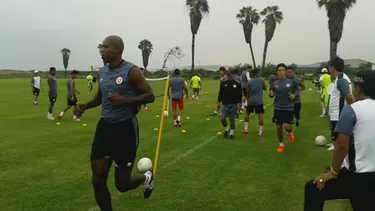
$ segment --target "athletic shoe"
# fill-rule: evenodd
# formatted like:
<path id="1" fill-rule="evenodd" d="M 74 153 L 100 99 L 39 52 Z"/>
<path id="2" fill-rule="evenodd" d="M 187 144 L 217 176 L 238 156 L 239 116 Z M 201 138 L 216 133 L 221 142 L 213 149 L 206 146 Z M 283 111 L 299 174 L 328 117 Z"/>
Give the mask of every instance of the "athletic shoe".
<path id="1" fill-rule="evenodd" d="M 215 113 L 215 112 L 210 115 L 212 116 L 217 116 L 218 114 L 219 113 Z"/>
<path id="2" fill-rule="evenodd" d="M 277 150 L 277 152 L 281 152 L 285 151 L 285 146 L 279 146 Z"/>
<path id="3" fill-rule="evenodd" d="M 229 134 L 229 131 L 224 131 L 224 138 L 228 138 Z"/>
<path id="4" fill-rule="evenodd" d="M 298 120 L 297 119 L 295 125 L 296 123 L 296 127 L 300 127 L 298 126 L 300 125 Z"/>
<path id="5" fill-rule="evenodd" d="M 331 151 L 333 151 L 335 148 L 333 144 L 326 150 Z"/>
<path id="6" fill-rule="evenodd" d="M 62 120 L 62 116 L 60 115 L 58 115 L 58 120 L 61 121 Z"/>
<path id="7" fill-rule="evenodd" d="M 322 118 L 326 117 L 326 114 L 322 114 L 318 117 Z"/>
<path id="8" fill-rule="evenodd" d="M 325 145 L 326 147 L 330 147 L 334 144 L 330 143 Z"/>
<path id="9" fill-rule="evenodd" d="M 260 136 L 264 136 L 264 133 L 260 131 L 259 131 L 258 135 Z"/>
<path id="10" fill-rule="evenodd" d="M 46 117 L 50 120 L 54 120 L 54 117 Z"/>
<path id="11" fill-rule="evenodd" d="M 288 134 L 288 139 L 290 143 L 294 143 L 295 140 L 293 132 L 292 132 Z"/>
<path id="12" fill-rule="evenodd" d="M 248 134 L 248 130 L 244 129 L 240 131 L 242 132 L 240 133 L 247 134 Z"/>
<path id="13" fill-rule="evenodd" d="M 235 138 L 235 137 L 232 133 L 230 136 L 229 134 L 229 139 L 234 140 Z"/>
<path id="14" fill-rule="evenodd" d="M 150 171 L 145 172 L 146 180 L 143 185 L 143 194 L 145 199 L 151 198 L 150 197 L 153 191 L 154 186 L 153 179 L 153 173 Z M 146 178 L 148 178 L 149 176 L 149 179 Z"/>
<path id="15" fill-rule="evenodd" d="M 151 112 L 153 110 L 150 108 L 144 109 L 148 112 Z"/>

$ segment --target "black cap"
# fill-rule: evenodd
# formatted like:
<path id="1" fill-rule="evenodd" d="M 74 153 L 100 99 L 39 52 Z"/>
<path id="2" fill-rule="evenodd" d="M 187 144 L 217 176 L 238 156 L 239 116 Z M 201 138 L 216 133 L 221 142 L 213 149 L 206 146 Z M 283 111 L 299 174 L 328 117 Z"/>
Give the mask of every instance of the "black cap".
<path id="1" fill-rule="evenodd" d="M 75 70 L 74 70 L 70 73 L 73 74 L 79 74 L 79 71 Z"/>
<path id="2" fill-rule="evenodd" d="M 353 81 L 354 83 L 359 84 L 375 84 L 375 71 L 373 70 L 362 70 L 357 72 L 355 77 Z"/>

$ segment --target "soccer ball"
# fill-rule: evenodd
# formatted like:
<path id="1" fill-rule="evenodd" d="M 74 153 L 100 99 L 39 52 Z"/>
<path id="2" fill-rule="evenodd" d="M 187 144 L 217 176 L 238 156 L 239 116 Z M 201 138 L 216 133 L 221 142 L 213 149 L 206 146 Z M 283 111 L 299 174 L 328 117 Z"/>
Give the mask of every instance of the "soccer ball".
<path id="1" fill-rule="evenodd" d="M 137 166 L 139 171 L 139 172 L 144 173 L 152 169 L 152 161 L 148 158 L 141 158 L 138 162 Z"/>
<path id="2" fill-rule="evenodd" d="M 323 146 L 327 143 L 327 139 L 323 136 L 319 135 L 320 136 L 317 136 L 315 140 L 315 144 L 319 146 Z"/>
<path id="3" fill-rule="evenodd" d="M 169 113 L 168 115 L 168 111 L 164 111 L 164 116 L 167 117 L 168 117 Z"/>

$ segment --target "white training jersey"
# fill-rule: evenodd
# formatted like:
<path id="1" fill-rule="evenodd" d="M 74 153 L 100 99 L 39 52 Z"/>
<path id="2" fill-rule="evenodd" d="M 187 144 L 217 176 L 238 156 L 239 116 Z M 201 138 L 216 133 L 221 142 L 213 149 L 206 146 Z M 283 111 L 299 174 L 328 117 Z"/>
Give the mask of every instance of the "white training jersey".
<path id="1" fill-rule="evenodd" d="M 342 92 L 343 89 L 347 90 L 347 87 L 341 87 L 343 83 L 344 84 L 345 84 L 343 80 L 345 80 L 349 86 L 349 93 L 352 93 L 352 88 L 351 81 L 348 76 L 344 73 L 342 73 L 341 78 L 339 75 L 335 80 L 329 87 L 327 91 L 329 96 L 328 109 L 329 116 L 331 121 L 338 121 L 339 119 L 340 113 L 343 108 L 347 103 L 344 97 L 345 94 L 348 94 Z"/>
<path id="2" fill-rule="evenodd" d="M 34 76 L 33 79 L 33 87 L 39 89 L 40 89 L 41 81 L 40 76 Z"/>

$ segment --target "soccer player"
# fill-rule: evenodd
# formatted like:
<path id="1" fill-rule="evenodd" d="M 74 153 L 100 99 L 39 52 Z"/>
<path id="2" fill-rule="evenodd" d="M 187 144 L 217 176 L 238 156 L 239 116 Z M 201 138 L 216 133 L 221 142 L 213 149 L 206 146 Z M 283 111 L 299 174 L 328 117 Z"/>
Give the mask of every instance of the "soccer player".
<path id="1" fill-rule="evenodd" d="M 193 91 L 192 100 L 197 100 L 198 102 L 199 98 L 199 94 L 200 90 L 202 87 L 201 78 L 200 78 L 198 73 L 197 73 L 191 78 L 190 87 L 191 87 Z"/>
<path id="2" fill-rule="evenodd" d="M 183 112 L 184 104 L 183 95 L 185 90 L 185 92 L 188 97 L 188 90 L 186 86 L 185 81 L 181 76 L 180 78 L 180 71 L 181 70 L 177 69 L 174 72 L 174 77 L 171 78 L 168 89 L 168 98 L 172 98 L 172 106 L 174 125 L 176 127 L 181 127 L 181 117 Z M 177 115 L 177 104 L 179 108 L 178 117 Z M 172 89 L 171 92 L 171 96 L 170 93 L 170 89 Z"/>
<path id="3" fill-rule="evenodd" d="M 250 73 L 252 70 L 252 66 L 248 65 L 250 66 L 246 67 L 244 71 L 242 71 L 241 76 L 241 84 L 243 92 L 242 102 L 241 109 L 244 110 L 247 104 L 246 105 L 247 95 L 247 85 L 251 78 L 250 77 Z"/>
<path id="4" fill-rule="evenodd" d="M 278 152 L 282 152 L 286 149 L 283 141 L 283 128 L 288 132 L 288 138 L 290 143 L 294 143 L 294 135 L 292 131 L 292 124 L 294 124 L 294 101 L 298 87 L 298 85 L 294 80 L 286 78 L 286 72 L 287 66 L 282 63 L 277 65 L 277 80 L 273 82 L 272 86 L 270 90 L 269 95 L 271 98 L 275 97 L 274 102 L 274 110 L 273 121 L 277 126 L 277 134 L 279 142 L 279 146 L 277 150 Z"/>
<path id="5" fill-rule="evenodd" d="M 88 88 L 89 90 L 88 95 L 90 95 L 93 88 L 93 80 L 94 78 L 92 72 L 90 72 L 86 79 L 87 79 L 88 83 Z"/>
<path id="6" fill-rule="evenodd" d="M 347 75 L 344 72 L 345 65 L 344 60 L 339 57 L 336 57 L 330 61 L 329 68 L 330 74 L 333 80 L 332 85 L 329 92 L 330 93 L 328 105 L 328 112 L 330 120 L 330 124 L 332 145 L 327 149 L 330 151 L 334 150 L 335 145 L 338 135 L 335 131 L 336 125 L 342 110 L 345 104 L 349 104 L 353 103 L 354 99 L 352 93 L 352 88 L 351 81 Z"/>
<path id="7" fill-rule="evenodd" d="M 234 134 L 235 126 L 235 118 L 237 114 L 238 109 L 242 101 L 242 90 L 241 85 L 238 81 L 234 81 L 233 72 L 227 72 L 227 79 L 221 83 L 219 92 L 218 97 L 218 102 L 222 103 L 221 110 L 221 122 L 224 128 L 224 137 L 232 140 L 235 139 L 235 132 Z M 226 118 L 229 117 L 230 123 L 230 128 L 228 128 L 228 124 Z"/>
<path id="8" fill-rule="evenodd" d="M 244 128 L 241 132 L 245 134 L 249 133 L 248 132 L 248 128 L 249 116 L 252 112 L 258 115 L 258 119 L 259 129 L 258 133 L 259 137 L 264 135 L 263 128 L 264 123 L 263 116 L 264 112 L 263 99 L 263 91 L 267 91 L 267 86 L 263 77 L 261 77 L 261 73 L 260 69 L 257 68 L 252 71 L 252 74 L 253 78 L 248 82 L 247 89 L 246 94 L 247 92 L 247 100 L 248 104 L 247 105 L 244 124 Z"/>
<path id="9" fill-rule="evenodd" d="M 147 104 L 142 105 L 144 106 L 145 111 L 149 112 L 153 110 L 147 106 Z M 144 68 L 140 68 L 141 71 L 144 76 L 145 73 L 145 69 Z"/>
<path id="10" fill-rule="evenodd" d="M 220 82 L 219 89 L 221 84 L 225 79 L 226 81 L 227 76 L 226 78 L 226 71 L 225 67 L 220 67 L 219 69 L 219 73 L 221 77 L 220 80 Z M 216 109 L 212 115 L 212 116 L 216 116 L 218 113 L 220 109 L 220 103 L 218 100 L 216 107 Z"/>
<path id="11" fill-rule="evenodd" d="M 49 89 L 48 94 L 49 99 L 50 103 L 48 111 L 47 118 L 51 120 L 54 120 L 53 114 L 53 108 L 57 99 L 57 81 L 55 76 L 56 74 L 56 68 L 54 67 L 50 67 L 49 72 L 50 70 L 50 75 L 49 75 L 47 80 Z"/>
<path id="12" fill-rule="evenodd" d="M 290 79 L 295 80 L 298 85 L 298 87 L 294 101 L 295 101 L 294 113 L 295 121 L 296 126 L 299 127 L 299 123 L 301 110 L 301 101 L 300 92 L 304 90 L 305 90 L 305 86 L 302 80 L 298 78 L 295 74 L 295 71 L 293 67 L 288 67 L 287 74 L 287 78 Z"/>
<path id="13" fill-rule="evenodd" d="M 322 73 L 321 77 L 319 79 L 319 83 L 321 88 L 320 95 L 320 102 L 322 110 L 321 118 L 326 117 L 326 109 L 328 101 L 328 96 L 327 89 L 331 83 L 331 77 L 328 73 L 328 70 L 325 68 L 324 67 L 321 71 Z"/>
<path id="14" fill-rule="evenodd" d="M 32 88 L 32 92 L 34 96 L 33 104 L 36 105 L 38 105 L 38 97 L 40 92 L 41 84 L 41 79 L 38 73 L 40 72 L 37 69 L 36 71 L 35 69 L 34 74 L 31 81 Z"/>
<path id="15" fill-rule="evenodd" d="M 139 139 L 138 121 L 136 116 L 140 110 L 141 105 L 154 102 L 155 98 L 152 89 L 139 68 L 133 64 L 122 59 L 122 55 L 124 48 L 123 40 L 119 37 L 113 35 L 108 37 L 104 40 L 100 50 L 102 58 L 108 65 L 103 67 L 98 73 L 99 83 L 98 91 L 94 98 L 86 104 L 80 104 L 79 110 L 87 110 L 101 105 L 102 109 L 101 118 L 98 122 L 91 150 L 91 158 L 92 180 L 96 201 L 101 210 L 106 211 L 112 211 L 111 196 L 107 186 L 107 180 L 113 161 L 115 165 L 115 185 L 118 191 L 125 192 L 132 190 L 143 184 L 143 194 L 146 199 L 150 197 L 154 187 L 152 171 L 148 171 L 142 175 L 132 175 L 132 169 L 135 161 Z"/>
<path id="16" fill-rule="evenodd" d="M 59 121 L 61 121 L 64 114 L 65 113 L 72 107 L 74 107 L 73 116 L 73 120 L 76 121 L 80 121 L 80 120 L 77 116 L 79 113 L 76 112 L 76 107 L 78 106 L 77 101 L 78 103 L 76 94 L 80 94 L 78 90 L 76 90 L 75 85 L 75 80 L 78 76 L 79 72 L 77 70 L 73 70 L 71 73 L 71 78 L 68 78 L 67 81 L 66 86 L 67 84 L 67 105 L 66 107 L 58 116 Z"/>
<path id="17" fill-rule="evenodd" d="M 324 202 L 328 200 L 343 199 L 349 199 L 354 211 L 374 211 L 375 179 L 375 146 L 374 142 L 375 132 L 374 128 L 375 122 L 375 71 L 371 70 L 363 70 L 356 73 L 354 80 L 354 94 L 356 102 L 343 108 L 335 130 L 339 135 L 337 141 L 337 146 L 334 152 L 331 167 L 329 172 L 322 174 L 315 179 L 310 181 L 305 184 L 305 188 L 304 211 L 322 211 L 324 206 Z"/>

